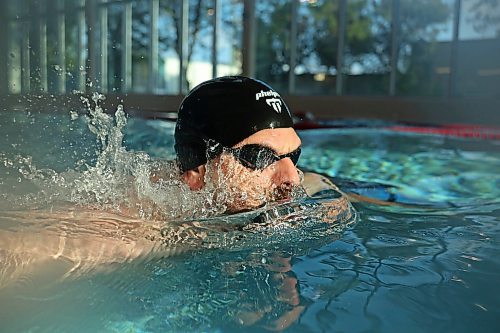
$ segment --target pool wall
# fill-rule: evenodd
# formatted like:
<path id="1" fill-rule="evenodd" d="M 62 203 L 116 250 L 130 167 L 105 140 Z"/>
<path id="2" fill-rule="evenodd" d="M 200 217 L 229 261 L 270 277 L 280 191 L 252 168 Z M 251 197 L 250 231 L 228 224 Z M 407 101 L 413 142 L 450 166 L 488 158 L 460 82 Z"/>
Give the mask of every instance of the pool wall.
<path id="1" fill-rule="evenodd" d="M 483 125 L 493 127 L 500 127 L 500 99 L 490 98 L 464 98 L 442 99 L 390 97 L 309 96 L 283 96 L 293 113 L 300 115 L 309 114 L 314 118 L 324 120 L 347 119 L 370 119 L 426 125 L 462 124 L 475 125 Z M 126 113 L 135 116 L 146 118 L 175 119 L 177 110 L 185 95 L 111 94 L 106 94 L 106 99 L 103 104 L 107 112 L 114 113 L 118 104 L 122 104 Z M 76 111 L 82 109 L 81 94 L 66 95 L 0 95 L 0 111 L 7 111 L 18 109 L 29 109 L 33 111 L 54 112 L 71 109 Z"/>

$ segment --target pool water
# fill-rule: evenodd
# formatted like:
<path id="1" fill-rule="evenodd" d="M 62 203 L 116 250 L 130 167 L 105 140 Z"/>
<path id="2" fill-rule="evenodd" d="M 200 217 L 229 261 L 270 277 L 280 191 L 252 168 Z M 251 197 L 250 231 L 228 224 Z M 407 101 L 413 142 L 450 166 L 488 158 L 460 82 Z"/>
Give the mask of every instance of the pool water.
<path id="1" fill-rule="evenodd" d="M 331 176 L 344 191 L 368 198 L 353 202 L 357 216 L 320 238 L 286 229 L 278 240 L 257 235 L 254 242 L 243 246 L 222 246 L 175 253 L 167 256 L 149 254 L 71 278 L 52 281 L 51 271 L 21 277 L 20 287 L 0 289 L 0 332 L 261 332 L 283 329 L 290 332 L 499 332 L 500 325 L 500 142 L 495 140 L 465 139 L 433 135 L 403 134 L 377 128 L 301 131 L 304 151 L 298 166 Z M 0 230 L 10 230 L 18 224 L 49 226 L 63 221 L 74 226 L 81 220 L 92 221 L 92 214 L 76 213 L 69 217 L 53 206 L 63 186 L 49 187 L 70 172 L 81 174 L 99 162 L 100 144 L 83 118 L 63 113 L 56 115 L 11 111 L 1 114 L 0 128 L 3 138 L 0 151 L 3 163 L 0 170 Z M 128 119 L 123 146 L 129 151 L 145 151 L 147 158 L 173 158 L 173 124 L 165 121 Z M 42 207 L 53 207 L 57 214 L 48 217 L 42 214 L 25 216 L 19 212 Z M 125 217 L 107 216 L 106 220 L 112 226 Z M 31 178 L 34 168 L 40 172 Z"/>

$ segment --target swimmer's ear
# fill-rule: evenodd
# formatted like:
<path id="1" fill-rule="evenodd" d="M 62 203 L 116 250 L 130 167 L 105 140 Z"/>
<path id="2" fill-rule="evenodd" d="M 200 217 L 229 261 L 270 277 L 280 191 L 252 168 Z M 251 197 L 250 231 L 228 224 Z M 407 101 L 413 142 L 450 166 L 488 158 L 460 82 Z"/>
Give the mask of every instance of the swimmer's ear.
<path id="1" fill-rule="evenodd" d="M 205 184 L 204 180 L 205 172 L 205 165 L 201 165 L 196 168 L 185 172 L 181 176 L 184 182 L 188 185 L 190 189 L 194 191 L 199 190 L 203 188 Z"/>

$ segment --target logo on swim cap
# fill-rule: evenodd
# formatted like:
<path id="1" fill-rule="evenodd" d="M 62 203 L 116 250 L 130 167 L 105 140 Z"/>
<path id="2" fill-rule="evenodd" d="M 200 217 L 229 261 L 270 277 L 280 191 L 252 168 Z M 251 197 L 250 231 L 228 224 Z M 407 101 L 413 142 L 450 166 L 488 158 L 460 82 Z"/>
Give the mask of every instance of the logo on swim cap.
<path id="1" fill-rule="evenodd" d="M 281 113 L 281 106 L 282 102 L 278 93 L 272 90 L 266 91 L 261 90 L 260 92 L 256 94 L 256 98 L 257 102 L 260 98 L 269 97 L 275 97 L 273 98 L 266 98 L 266 103 L 274 109 L 277 113 Z"/>
<path id="2" fill-rule="evenodd" d="M 266 99 L 266 101 L 268 105 L 273 107 L 273 108 L 277 113 L 281 113 L 281 100 L 277 98 L 272 98 L 270 99 Z"/>

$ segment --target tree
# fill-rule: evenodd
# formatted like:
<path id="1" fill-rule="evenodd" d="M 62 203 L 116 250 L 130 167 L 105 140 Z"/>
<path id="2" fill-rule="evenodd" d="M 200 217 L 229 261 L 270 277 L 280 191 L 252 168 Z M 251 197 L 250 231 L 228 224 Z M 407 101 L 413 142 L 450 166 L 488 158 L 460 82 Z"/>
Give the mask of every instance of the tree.
<path id="1" fill-rule="evenodd" d="M 488 29 L 496 29 L 496 33 L 497 37 L 500 37 L 500 0 L 477 0 L 472 4 L 471 8 L 470 17 L 467 19 L 472 23 L 474 27 L 477 32 L 482 32 Z"/>
<path id="2" fill-rule="evenodd" d="M 344 67 L 340 71 L 350 75 L 352 65 L 357 64 L 362 68 L 362 74 L 382 74 L 390 71 L 392 4 L 392 0 L 347 0 L 344 58 Z M 339 71 L 337 67 L 338 21 L 339 1 L 318 0 L 310 3 L 302 3 L 299 9 L 299 23 L 297 41 L 297 63 L 308 73 L 322 72 L 334 73 Z M 423 0 L 416 2 L 408 0 L 400 0 L 400 7 L 398 33 L 398 70 L 403 74 L 399 77 L 405 81 L 405 72 L 415 69 L 410 64 L 430 65 L 419 60 L 425 53 L 422 49 L 422 41 L 432 44 L 452 13 L 448 4 L 443 0 Z M 291 1 L 271 0 L 260 4 L 258 8 L 258 46 L 257 71 L 259 76 L 277 82 L 283 81 L 289 69 L 289 31 L 291 16 Z M 412 79 L 417 85 L 419 80 Z"/>

